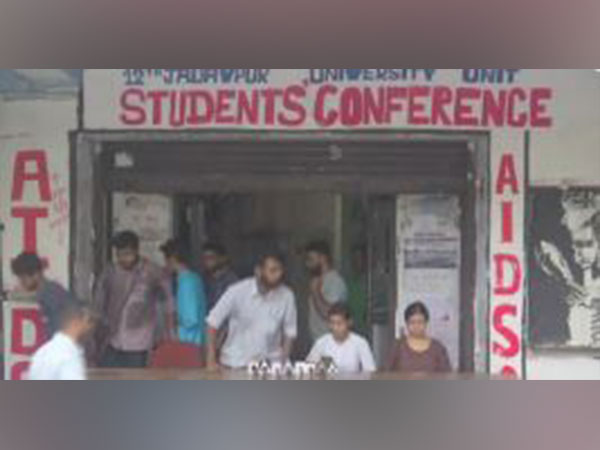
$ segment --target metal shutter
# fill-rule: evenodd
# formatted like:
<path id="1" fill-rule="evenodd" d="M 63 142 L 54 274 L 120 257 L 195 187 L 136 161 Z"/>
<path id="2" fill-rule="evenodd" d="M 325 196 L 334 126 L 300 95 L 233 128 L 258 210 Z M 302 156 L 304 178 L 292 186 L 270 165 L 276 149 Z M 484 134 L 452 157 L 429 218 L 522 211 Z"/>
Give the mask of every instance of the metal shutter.
<path id="1" fill-rule="evenodd" d="M 299 189 L 364 190 L 372 192 L 389 192 L 441 190 L 461 191 L 467 186 L 470 163 L 470 157 L 466 145 L 431 143 L 396 143 L 316 142 L 293 142 L 285 141 L 280 144 L 271 142 L 218 143 L 162 143 L 110 144 L 105 161 L 108 187 L 112 189 L 163 192 L 180 192 L 264 190 L 279 188 Z M 131 166 L 119 166 L 117 162 L 119 153 L 125 153 L 132 162 Z"/>

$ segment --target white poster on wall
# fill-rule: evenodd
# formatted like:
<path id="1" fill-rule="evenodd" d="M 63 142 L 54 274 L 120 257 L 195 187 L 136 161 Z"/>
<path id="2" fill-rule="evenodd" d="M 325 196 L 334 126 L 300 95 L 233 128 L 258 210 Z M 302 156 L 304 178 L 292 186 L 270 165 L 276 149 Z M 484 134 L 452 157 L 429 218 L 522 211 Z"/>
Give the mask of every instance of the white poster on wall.
<path id="1" fill-rule="evenodd" d="M 460 327 L 460 276 L 461 252 L 460 208 L 457 197 L 432 195 L 407 195 L 398 197 L 398 256 L 399 300 L 397 314 L 397 338 L 404 334 L 404 312 L 407 306 L 420 300 L 428 307 L 431 317 L 429 328 L 430 334 L 444 344 L 448 350 L 453 367 L 458 368 L 460 349 L 459 345 Z"/>
<path id="2" fill-rule="evenodd" d="M 141 254 L 157 264 L 163 265 L 163 258 L 159 248 L 162 244 L 173 236 L 173 206 L 171 198 L 167 196 L 129 193 L 115 193 L 113 197 L 113 229 L 115 233 L 122 231 L 129 230 L 136 232 L 140 237 Z"/>

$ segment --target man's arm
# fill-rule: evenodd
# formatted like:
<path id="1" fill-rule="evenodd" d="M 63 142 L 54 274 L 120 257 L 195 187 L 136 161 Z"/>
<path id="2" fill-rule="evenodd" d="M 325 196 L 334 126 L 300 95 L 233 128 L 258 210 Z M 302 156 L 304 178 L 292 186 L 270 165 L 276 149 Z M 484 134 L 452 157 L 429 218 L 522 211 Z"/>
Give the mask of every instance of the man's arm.
<path id="1" fill-rule="evenodd" d="M 159 266 L 148 260 L 144 259 L 144 270 L 148 275 L 151 283 L 149 287 L 154 308 L 159 312 L 159 305 L 163 303 L 164 307 L 163 312 L 165 320 L 162 339 L 168 339 L 175 338 L 175 319 L 174 315 L 175 307 L 175 301 L 170 278 L 166 274 Z"/>
<path id="2" fill-rule="evenodd" d="M 208 336 L 207 353 L 207 358 L 206 365 L 209 370 L 214 370 L 218 369 L 217 352 L 218 332 L 219 331 L 209 326 L 208 325 L 207 338 Z"/>
<path id="3" fill-rule="evenodd" d="M 314 306 L 317 313 L 323 320 L 327 320 L 329 311 L 330 305 L 325 298 L 323 292 L 323 277 L 316 277 L 311 282 L 311 298 Z"/>
<path id="4" fill-rule="evenodd" d="M 369 373 L 373 373 L 377 371 L 377 369 L 373 354 L 368 342 L 362 341 L 360 345 L 359 355 L 360 355 L 361 368 L 362 372 Z"/>
<path id="5" fill-rule="evenodd" d="M 321 339 L 314 344 L 314 345 L 306 359 L 307 362 L 316 363 L 320 362 L 322 358 L 321 343 Z"/>

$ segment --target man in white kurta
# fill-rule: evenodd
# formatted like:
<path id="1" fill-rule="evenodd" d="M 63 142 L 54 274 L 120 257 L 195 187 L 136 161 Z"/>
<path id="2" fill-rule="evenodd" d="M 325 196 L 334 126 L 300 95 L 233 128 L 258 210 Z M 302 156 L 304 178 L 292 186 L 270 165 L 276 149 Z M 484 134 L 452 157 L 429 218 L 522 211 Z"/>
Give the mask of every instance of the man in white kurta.
<path id="1" fill-rule="evenodd" d="M 81 343 L 93 328 L 93 321 L 89 310 L 80 304 L 74 303 L 63 311 L 61 319 L 61 328 L 48 343 L 43 346 L 34 354 L 28 376 L 29 380 L 36 381 L 80 381 L 86 379 L 86 367 L 84 351 Z"/>

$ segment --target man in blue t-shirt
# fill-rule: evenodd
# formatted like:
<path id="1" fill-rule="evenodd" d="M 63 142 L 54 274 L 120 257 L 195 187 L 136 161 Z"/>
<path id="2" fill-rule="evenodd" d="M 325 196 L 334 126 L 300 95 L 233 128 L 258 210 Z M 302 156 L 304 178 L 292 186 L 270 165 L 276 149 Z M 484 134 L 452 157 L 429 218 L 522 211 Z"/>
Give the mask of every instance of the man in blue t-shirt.
<path id="1" fill-rule="evenodd" d="M 204 346 L 206 342 L 205 327 L 205 320 L 207 312 L 207 302 L 204 283 L 201 277 L 190 269 L 185 247 L 176 241 L 170 240 L 161 247 L 168 268 L 176 277 L 175 289 L 177 328 L 178 340 L 182 343 Z"/>

